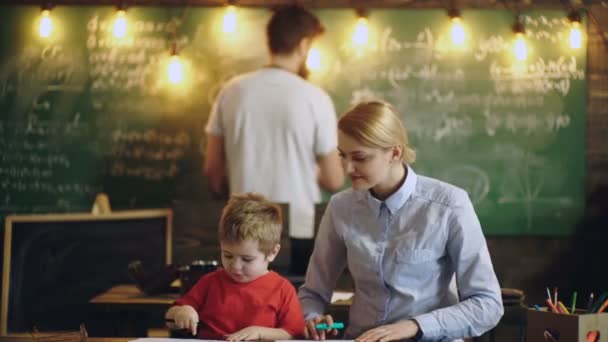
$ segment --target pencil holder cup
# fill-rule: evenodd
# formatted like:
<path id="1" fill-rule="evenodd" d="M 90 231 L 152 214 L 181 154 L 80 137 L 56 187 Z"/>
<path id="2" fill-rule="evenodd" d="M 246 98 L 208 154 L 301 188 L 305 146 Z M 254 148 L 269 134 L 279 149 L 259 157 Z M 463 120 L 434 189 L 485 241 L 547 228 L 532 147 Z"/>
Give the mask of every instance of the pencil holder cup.
<path id="1" fill-rule="evenodd" d="M 545 307 L 540 310 L 534 309 L 528 309 L 527 314 L 527 342 L 567 342 L 608 341 L 608 313 L 592 313 L 590 314 L 583 310 L 578 310 L 573 314 L 560 314 L 549 311 Z"/>

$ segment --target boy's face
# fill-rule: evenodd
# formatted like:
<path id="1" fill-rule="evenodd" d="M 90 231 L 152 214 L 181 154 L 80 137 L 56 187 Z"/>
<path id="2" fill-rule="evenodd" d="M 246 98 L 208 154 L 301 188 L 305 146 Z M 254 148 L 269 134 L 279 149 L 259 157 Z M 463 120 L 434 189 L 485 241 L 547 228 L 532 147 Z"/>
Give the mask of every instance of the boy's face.
<path id="1" fill-rule="evenodd" d="M 274 260 L 280 247 L 278 244 L 271 254 L 266 255 L 258 249 L 258 241 L 250 240 L 245 240 L 237 243 L 227 242 L 221 242 L 222 262 L 224 268 L 232 279 L 237 282 L 242 283 L 250 282 L 267 273 L 269 263 Z"/>

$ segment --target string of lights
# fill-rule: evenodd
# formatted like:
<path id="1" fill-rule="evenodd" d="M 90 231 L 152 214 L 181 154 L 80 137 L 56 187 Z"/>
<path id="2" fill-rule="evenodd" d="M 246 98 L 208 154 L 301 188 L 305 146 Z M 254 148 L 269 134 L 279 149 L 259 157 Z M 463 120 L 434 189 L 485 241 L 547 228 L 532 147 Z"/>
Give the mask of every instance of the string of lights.
<path id="1" fill-rule="evenodd" d="M 368 6 L 369 2 L 351 0 L 349 6 L 355 10 L 356 20 L 352 34 L 352 43 L 359 53 L 363 53 L 370 40 L 370 10 Z M 182 20 L 185 13 L 186 1 L 182 1 L 182 12 L 176 23 L 174 21 L 168 39 L 169 43 L 168 82 L 175 85 L 182 83 L 184 78 L 184 63 L 179 53 L 180 48 L 177 44 L 177 32 L 180 20 Z M 519 4 L 505 0 L 500 0 L 504 7 L 514 13 L 514 19 L 512 30 L 514 35 L 513 44 L 513 54 L 516 61 L 523 62 L 528 58 L 528 49 L 526 41 L 526 33 Z M 463 47 L 468 37 L 461 10 L 456 0 L 448 0 L 447 6 L 447 15 L 450 25 L 448 36 L 454 47 Z M 570 49 L 581 49 L 585 38 L 580 27 L 582 19 L 580 8 L 576 8 L 567 0 L 561 0 L 562 8 L 566 8 L 566 17 L 571 24 L 571 28 L 568 36 Z M 238 5 L 236 0 L 223 0 L 212 2 L 217 6 L 225 6 L 222 23 L 222 30 L 224 34 L 234 34 L 238 28 Z M 113 36 L 117 39 L 123 39 L 129 35 L 129 22 L 127 14 L 127 3 L 123 0 L 116 2 L 116 12 L 112 28 Z M 52 8 L 58 3 L 51 4 L 49 0 L 41 3 L 41 13 L 39 21 L 39 34 L 41 38 L 50 38 L 53 33 L 53 27 Z M 307 64 L 312 71 L 320 68 L 321 62 L 321 52 L 313 46 L 309 53 Z"/>

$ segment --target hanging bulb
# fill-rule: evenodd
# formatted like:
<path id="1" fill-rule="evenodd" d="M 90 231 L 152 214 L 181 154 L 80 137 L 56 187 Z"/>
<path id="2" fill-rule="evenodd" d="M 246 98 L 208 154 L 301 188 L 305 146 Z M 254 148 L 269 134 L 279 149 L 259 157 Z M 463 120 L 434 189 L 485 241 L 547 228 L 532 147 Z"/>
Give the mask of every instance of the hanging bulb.
<path id="1" fill-rule="evenodd" d="M 236 8 L 232 5 L 228 5 L 225 12 L 223 19 L 223 23 L 222 27 L 224 33 L 232 33 L 236 31 L 237 19 Z"/>
<path id="2" fill-rule="evenodd" d="M 580 28 L 581 18 L 577 11 L 573 10 L 569 13 L 568 18 L 571 23 L 571 27 L 569 37 L 569 41 L 571 49 L 580 49 L 582 46 L 583 35 Z"/>
<path id="3" fill-rule="evenodd" d="M 306 63 L 307 68 L 312 71 L 316 71 L 320 69 L 321 67 L 321 56 L 320 51 L 316 48 L 314 47 L 309 50 L 307 58 Z"/>
<path id="4" fill-rule="evenodd" d="M 450 31 L 450 35 L 453 45 L 460 46 L 464 45 L 466 38 L 466 34 L 462 22 L 461 18 L 460 13 L 457 9 L 451 9 L 448 13 L 451 22 Z"/>
<path id="5" fill-rule="evenodd" d="M 456 45 L 460 46 L 464 44 L 465 43 L 466 35 L 460 18 L 459 17 L 455 17 L 451 19 L 452 24 L 451 25 L 450 33 L 452 42 Z"/>
<path id="6" fill-rule="evenodd" d="M 123 38 L 126 36 L 127 30 L 127 25 L 126 14 L 125 10 L 121 9 L 119 9 L 116 15 L 116 16 L 113 27 L 113 35 L 117 38 Z"/>
<path id="7" fill-rule="evenodd" d="M 369 30 L 368 25 L 367 18 L 363 17 L 359 17 L 354 31 L 353 37 L 353 41 L 356 45 L 363 46 L 367 44 L 369 37 Z"/>
<path id="8" fill-rule="evenodd" d="M 173 43 L 171 49 L 171 54 L 168 65 L 168 79 L 171 84 L 178 85 L 183 81 L 184 77 L 184 69 L 183 64 L 177 51 L 176 43 Z"/>
<path id="9" fill-rule="evenodd" d="M 525 61 L 527 58 L 527 49 L 526 42 L 524 36 L 525 31 L 523 25 L 519 20 L 519 16 L 516 16 L 516 21 L 513 27 L 513 31 L 515 34 L 515 38 L 513 48 L 515 58 L 519 61 Z"/>
<path id="10" fill-rule="evenodd" d="M 582 33 L 580 29 L 580 25 L 578 22 L 574 22 L 570 31 L 570 47 L 574 49 L 578 49 L 582 47 Z"/>
<path id="11" fill-rule="evenodd" d="M 516 33 L 516 37 L 514 43 L 514 54 L 517 60 L 521 61 L 525 61 L 527 57 L 527 48 L 523 33 Z"/>
<path id="12" fill-rule="evenodd" d="M 175 85 L 180 84 L 183 80 L 184 77 L 183 72 L 183 65 L 179 55 L 175 52 L 170 58 L 168 69 L 168 74 L 169 82 Z"/>
<path id="13" fill-rule="evenodd" d="M 45 38 L 49 37 L 51 35 L 52 31 L 52 20 L 50 16 L 50 10 L 48 9 L 43 9 L 41 13 L 39 32 L 40 37 Z"/>

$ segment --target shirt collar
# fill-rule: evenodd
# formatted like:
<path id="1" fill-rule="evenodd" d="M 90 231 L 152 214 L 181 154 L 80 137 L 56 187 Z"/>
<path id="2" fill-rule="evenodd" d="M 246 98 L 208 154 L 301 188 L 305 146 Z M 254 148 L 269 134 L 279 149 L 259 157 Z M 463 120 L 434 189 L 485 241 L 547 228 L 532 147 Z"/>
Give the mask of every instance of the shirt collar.
<path id="1" fill-rule="evenodd" d="M 414 191 L 417 183 L 417 175 L 409 165 L 405 164 L 404 165 L 407 169 L 406 179 L 398 190 L 383 201 L 380 200 L 374 197 L 369 190 L 362 193 L 363 197 L 369 206 L 378 217 L 382 203 L 384 203 L 388 209 L 390 214 L 392 215 L 404 205 Z"/>

